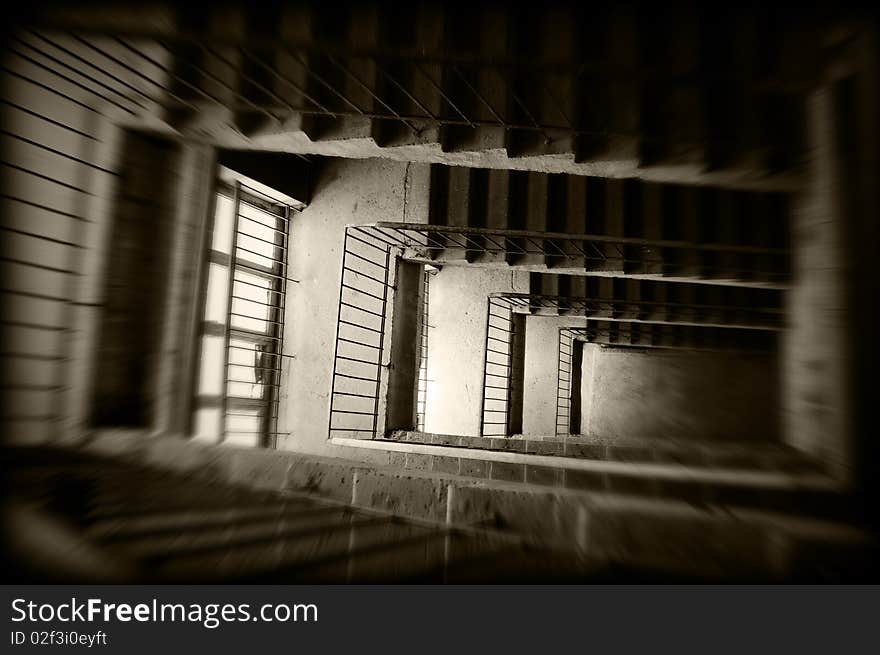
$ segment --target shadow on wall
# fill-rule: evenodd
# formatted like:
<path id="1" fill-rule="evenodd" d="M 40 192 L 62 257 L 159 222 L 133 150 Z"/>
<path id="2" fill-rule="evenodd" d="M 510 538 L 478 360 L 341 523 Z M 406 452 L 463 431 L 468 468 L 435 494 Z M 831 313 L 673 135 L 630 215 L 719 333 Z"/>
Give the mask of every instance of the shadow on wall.
<path id="1" fill-rule="evenodd" d="M 612 438 L 679 439 L 684 440 L 751 440 L 769 442 L 780 440 L 779 381 L 776 353 L 751 353 L 652 351 L 585 344 L 582 374 L 582 431 L 585 435 Z"/>

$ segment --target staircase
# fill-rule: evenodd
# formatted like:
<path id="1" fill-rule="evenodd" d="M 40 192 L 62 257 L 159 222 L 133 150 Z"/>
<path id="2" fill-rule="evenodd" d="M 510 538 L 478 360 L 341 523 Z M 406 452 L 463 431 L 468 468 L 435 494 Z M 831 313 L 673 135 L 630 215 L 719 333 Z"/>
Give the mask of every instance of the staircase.
<path id="1" fill-rule="evenodd" d="M 599 557 L 664 570 L 752 580 L 766 576 L 787 581 L 826 581 L 876 576 L 876 539 L 860 529 L 851 498 L 827 477 L 818 463 L 782 445 L 745 443 L 706 444 L 670 440 L 664 443 L 614 440 L 613 444 L 576 435 L 565 437 L 522 437 L 490 439 L 416 433 L 395 433 L 391 440 L 413 444 L 431 444 L 430 449 L 399 454 L 396 461 L 403 475 L 430 475 L 448 480 L 450 520 L 522 534 L 548 544 L 569 543 Z M 538 455 L 527 462 L 516 460 L 518 454 Z"/>
<path id="2" fill-rule="evenodd" d="M 9 449 L 3 476 L 19 490 L 17 507 L 7 507 L 8 554 L 17 557 L 6 578 L 12 581 L 58 580 L 154 583 L 527 582 L 773 582 L 862 582 L 876 579 L 877 538 L 843 520 L 833 493 L 823 488 L 816 472 L 787 452 L 762 453 L 788 461 L 788 486 L 802 484 L 799 501 L 815 505 L 824 496 L 826 511 L 822 517 L 806 517 L 796 512 L 797 503 L 750 504 L 741 497 L 646 497 L 611 474 L 601 491 L 584 484 L 588 476 L 565 470 L 566 486 L 552 486 L 541 467 L 522 467 L 516 480 L 514 467 L 461 457 L 453 471 L 449 454 L 421 458 L 407 453 L 406 461 L 388 467 L 270 452 L 273 471 L 284 457 L 287 470 L 278 489 L 268 489 L 267 453 L 232 448 L 212 449 L 160 439 L 122 457 L 108 453 L 120 447 L 118 435 L 101 444 L 66 450 Z M 605 447 L 604 456 L 638 459 L 637 445 Z M 716 452 L 718 472 L 745 464 Z M 259 483 L 243 483 L 244 468 L 260 472 Z M 507 445 L 521 441 L 524 451 L 552 451 L 520 440 L 504 440 Z M 602 450 L 596 443 L 576 454 L 591 459 Z M 193 468 L 194 461 L 208 456 L 215 464 Z M 465 452 L 469 446 L 461 441 L 444 449 Z M 704 452 L 694 470 L 711 465 Z M 449 443 L 449 437 L 432 435 L 432 444 Z M 231 475 L 239 458 L 244 467 L 238 475 Z M 721 477 L 704 488 L 721 489 Z"/>
<path id="3" fill-rule="evenodd" d="M 11 449 L 5 461 L 5 478 L 16 483 L 19 504 L 6 508 L 7 527 L 15 530 L 5 544 L 16 567 L 7 569 L 6 580 L 27 582 L 46 581 L 133 583 L 228 583 L 465 582 L 518 580 L 555 581 L 592 578 L 605 572 L 600 562 L 591 562 L 570 549 L 553 549 L 495 531 L 404 518 L 388 512 L 364 508 L 291 489 L 283 493 L 262 491 L 189 472 L 183 473 L 73 450 Z"/>
<path id="4" fill-rule="evenodd" d="M 113 15 L 103 10 L 47 10 L 36 22 L 48 38 L 34 45 L 63 61 L 86 56 L 105 72 L 100 79 L 126 111 L 137 115 L 160 106 L 164 128 L 229 146 L 348 157 L 379 157 L 477 167 L 705 183 L 744 188 L 790 190 L 798 186 L 803 154 L 804 98 L 828 58 L 820 37 L 837 23 L 820 12 L 715 10 L 694 14 L 677 10 L 588 7 L 558 2 L 529 11 L 476 2 L 464 12 L 427 1 L 404 7 L 376 2 L 344 4 L 288 3 L 232 8 L 160 10 L 136 16 Z"/>
<path id="5" fill-rule="evenodd" d="M 504 171 L 435 165 L 431 167 L 429 224 L 442 229 L 460 230 L 493 252 L 483 253 L 475 246 L 469 250 L 450 244 L 449 251 L 431 250 L 430 257 L 440 263 L 461 260 L 478 264 L 503 262 L 536 269 L 597 276 L 696 281 L 722 285 L 785 288 L 790 279 L 789 223 L 786 194 L 749 192 L 712 188 L 532 172 Z M 525 234 L 502 241 L 507 246 L 501 251 L 482 231 L 519 230 Z M 589 235 L 589 239 L 577 240 L 574 235 Z M 572 277 L 570 284 L 582 283 Z"/>

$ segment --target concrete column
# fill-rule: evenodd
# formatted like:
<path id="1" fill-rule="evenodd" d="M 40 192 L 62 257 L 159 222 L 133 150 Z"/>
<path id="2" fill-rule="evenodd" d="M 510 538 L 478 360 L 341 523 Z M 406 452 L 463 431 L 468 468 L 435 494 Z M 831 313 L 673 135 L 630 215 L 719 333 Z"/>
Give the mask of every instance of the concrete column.
<path id="1" fill-rule="evenodd" d="M 514 435 L 523 433 L 523 405 L 525 374 L 526 314 L 512 313 L 511 327 L 513 331 L 510 341 L 510 370 L 508 411 L 506 431 L 507 435 Z"/>
<path id="2" fill-rule="evenodd" d="M 642 220 L 644 238 L 651 240 L 663 240 L 662 189 L 661 185 L 650 183 L 644 183 L 642 189 L 642 209 L 643 215 Z M 662 274 L 661 255 L 659 248 L 652 247 L 651 252 L 646 258 L 642 265 L 642 272 L 650 274 Z"/>
<path id="3" fill-rule="evenodd" d="M 809 151 L 809 182 L 791 205 L 794 288 L 787 294 L 790 328 L 783 336 L 783 412 L 785 440 L 793 446 L 822 460 L 843 482 L 851 479 L 852 452 L 847 433 L 845 405 L 847 396 L 844 356 L 845 344 L 845 291 L 842 270 L 845 258 L 841 245 L 841 231 L 844 220 L 841 203 L 841 182 L 835 155 L 835 123 L 833 90 L 828 85 L 812 93 L 807 104 Z"/>
<path id="4" fill-rule="evenodd" d="M 848 171 L 852 194 L 853 223 L 847 235 L 847 244 L 850 248 L 854 265 L 851 274 L 853 317 L 848 343 L 854 351 L 851 357 L 853 368 L 852 428 L 856 444 L 858 490 L 865 500 L 869 519 L 875 526 L 880 524 L 880 513 L 876 500 L 880 495 L 880 445 L 874 434 L 876 426 L 876 379 L 880 354 L 876 332 L 878 321 L 877 299 L 880 295 L 880 272 L 876 263 L 880 258 L 880 229 L 877 218 L 880 211 L 880 192 L 877 181 L 880 170 L 880 126 L 877 121 L 880 110 L 880 70 L 880 31 L 876 22 L 860 36 L 858 42 L 858 72 L 850 88 L 855 120 L 845 124 L 853 129 L 856 155 L 850 160 L 852 168 Z"/>
<path id="5" fill-rule="evenodd" d="M 126 133 L 122 166 L 126 173 L 122 179 L 108 237 L 110 241 L 102 285 L 103 308 L 98 330 L 98 347 L 89 355 L 95 359 L 95 376 L 91 410 L 93 423 L 97 426 L 152 428 L 155 417 L 155 403 L 162 338 L 168 308 L 167 291 L 170 280 L 177 180 L 174 175 L 180 152 L 179 145 L 161 138 L 131 131 Z"/>
<path id="6" fill-rule="evenodd" d="M 392 320 L 391 351 L 385 422 L 385 431 L 396 430 L 414 430 L 416 425 L 417 399 L 423 292 L 423 265 L 398 259 L 396 270 L 394 301 Z"/>
<path id="7" fill-rule="evenodd" d="M 208 234 L 208 217 L 216 172 L 214 149 L 204 145 L 190 144 L 182 147 L 178 165 L 179 173 L 171 248 L 172 255 L 171 268 L 166 291 L 167 311 L 158 363 L 158 371 L 154 395 L 153 428 L 156 433 L 168 433 L 185 434 L 189 430 L 199 351 L 199 335 L 203 312 L 201 287 L 203 280 L 205 251 Z"/>
<path id="8" fill-rule="evenodd" d="M 73 322 L 75 330 L 70 350 L 65 392 L 62 400 L 65 419 L 62 432 L 75 440 L 87 430 L 91 407 L 91 396 L 96 364 L 94 353 L 98 346 L 98 330 L 101 318 L 101 306 L 104 290 L 104 271 L 110 246 L 109 235 L 116 198 L 115 194 L 118 184 L 116 176 L 103 174 L 95 176 L 94 196 L 88 212 L 91 220 L 87 225 L 82 243 L 85 247 L 80 255 L 76 268 L 80 274 L 76 279 L 76 289 L 71 293 L 75 301 Z M 106 168 L 117 167 L 124 135 L 124 129 L 108 122 L 102 122 L 100 132 L 101 144 L 94 158 L 95 163 Z"/>
<path id="9" fill-rule="evenodd" d="M 586 436 L 592 436 L 591 424 L 592 410 L 592 404 L 594 393 L 594 384 L 596 361 L 600 349 L 598 345 L 582 342 L 579 349 L 581 361 L 580 382 L 580 405 L 579 409 L 580 419 L 580 425 L 572 425 L 572 429 L 577 428 L 577 433 Z"/>
<path id="10" fill-rule="evenodd" d="M 581 429 L 582 401 L 581 393 L 582 391 L 582 379 L 583 357 L 584 342 L 576 339 L 571 342 L 571 362 L 569 408 L 569 434 L 579 434 Z"/>
<path id="11" fill-rule="evenodd" d="M 615 237 L 623 237 L 625 233 L 624 228 L 624 184 L 623 180 L 609 179 L 606 183 L 606 196 L 604 232 L 606 236 Z M 621 255 L 623 251 L 623 247 L 617 244 L 605 244 L 605 252 L 607 258 L 604 269 L 619 272 L 624 272 L 624 264 Z"/>

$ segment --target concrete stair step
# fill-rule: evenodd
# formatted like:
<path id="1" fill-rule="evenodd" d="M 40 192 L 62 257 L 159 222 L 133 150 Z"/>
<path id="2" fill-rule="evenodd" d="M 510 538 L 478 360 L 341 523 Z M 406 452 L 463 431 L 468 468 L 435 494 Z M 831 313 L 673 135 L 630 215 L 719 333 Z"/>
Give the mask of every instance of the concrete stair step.
<path id="1" fill-rule="evenodd" d="M 783 453 L 748 454 L 743 452 L 711 452 L 683 449 L 650 449 L 642 447 L 611 447 L 594 444 L 574 444 L 568 456 L 568 444 L 551 441 L 446 437 L 430 438 L 432 446 L 413 446 L 418 452 L 402 452 L 393 456 L 393 462 L 403 469 L 465 476 L 480 482 L 495 481 L 557 489 L 616 493 L 632 496 L 688 502 L 696 506 L 715 504 L 760 508 L 806 516 L 814 515 L 849 520 L 851 516 L 850 498 L 813 462 Z M 495 451 L 479 450 L 495 446 Z"/>
<path id="2" fill-rule="evenodd" d="M 401 541 L 426 532 L 424 528 L 405 523 L 397 523 L 386 520 L 364 520 L 352 526 L 340 523 L 324 526 L 323 529 L 288 537 L 282 535 L 253 544 L 219 544 L 214 549 L 167 558 L 152 569 L 155 579 L 172 580 L 253 580 L 270 574 L 277 580 L 284 579 L 284 570 L 289 576 L 307 567 L 320 566 L 322 562 L 347 558 L 354 543 L 363 548 L 372 547 L 386 549 Z"/>
<path id="3" fill-rule="evenodd" d="M 207 542 L 192 541 L 189 550 L 178 548 L 172 557 L 159 555 L 154 579 L 183 581 L 232 579 L 249 580 L 269 579 L 273 571 L 285 571 L 289 579 L 342 581 L 341 561 L 356 559 L 352 564 L 365 580 L 379 579 L 383 565 L 378 550 L 402 553 L 397 573 L 405 579 L 438 579 L 437 547 L 448 552 L 447 539 L 432 532 L 439 523 L 455 530 L 467 530 L 467 525 L 496 528 L 482 540 L 462 544 L 463 558 L 443 559 L 446 581 L 480 579 L 481 558 L 488 558 L 485 573 L 511 571 L 519 561 L 524 576 L 540 577 L 543 567 L 526 565 L 537 556 L 560 563 L 545 574 L 551 580 L 555 572 L 577 579 L 686 579 L 846 581 L 876 576 L 876 539 L 855 524 L 831 513 L 790 511 L 789 507 L 747 503 L 738 496 L 677 499 L 670 492 L 653 497 L 610 487 L 597 492 L 586 486 L 571 486 L 567 469 L 560 484 L 555 466 L 535 466 L 516 482 L 503 479 L 516 472 L 512 462 L 487 463 L 452 454 L 467 449 L 438 443 L 442 455 L 405 454 L 417 468 L 371 466 L 359 462 L 275 452 L 230 449 L 218 451 L 176 440 L 155 440 L 136 456 L 143 462 L 163 463 L 179 472 L 157 475 L 152 489 L 141 488 L 142 495 L 163 487 L 159 481 L 187 476 L 200 495 L 210 488 L 225 488 L 240 501 L 278 498 L 278 490 L 300 503 L 306 491 L 350 502 L 353 521 L 314 526 L 285 536 L 284 530 L 270 530 L 256 517 L 253 530 L 225 540 L 215 533 Z M 753 490 L 775 478 L 779 488 L 842 498 L 843 494 L 800 475 L 744 478 L 749 472 L 729 470 L 724 482 L 739 479 L 739 490 Z M 530 547 L 511 548 L 504 544 L 505 534 L 524 537 Z M 683 482 L 701 476 L 695 467 L 678 467 Z M 205 481 L 205 456 L 214 457 L 211 478 L 223 484 Z M 90 447 L 101 453 L 120 444 L 97 441 Z M 111 476 L 106 493 L 118 488 L 119 476 Z M 170 516 L 166 523 L 138 526 L 162 528 L 174 524 Z M 222 516 L 218 513 L 203 516 L 208 525 Z M 549 557 L 560 548 L 574 554 Z"/>
<path id="4" fill-rule="evenodd" d="M 697 572 L 712 577 L 740 579 L 784 579 L 811 578 L 822 565 L 842 576 L 858 571 L 878 571 L 874 558 L 878 551 L 878 542 L 866 532 L 842 523 L 792 517 L 783 513 L 761 512 L 729 506 L 698 508 L 679 502 L 639 499 L 613 494 L 584 495 L 523 490 L 514 486 L 490 488 L 482 487 L 454 488 L 451 513 L 453 520 L 486 522 L 488 518 L 514 532 L 550 543 L 576 543 L 591 558 L 684 574 Z"/>
<path id="5" fill-rule="evenodd" d="M 399 431 L 388 436 L 394 441 L 528 454 L 547 455 L 614 462 L 651 463 L 661 464 L 672 463 L 719 468 L 760 470 L 815 474 L 823 471 L 822 466 L 815 460 L 781 444 L 773 444 L 742 442 L 694 442 L 690 440 L 621 438 L 605 439 L 580 435 L 517 435 L 507 438 L 486 438 Z"/>
<path id="6" fill-rule="evenodd" d="M 279 499 L 268 505 L 261 504 L 248 508 L 199 509 L 195 507 L 186 511 L 169 510 L 145 515 L 101 520 L 89 526 L 87 534 L 92 538 L 107 542 L 132 542 L 142 539 L 149 539 L 188 530 L 208 531 L 218 529 L 245 527 L 258 529 L 266 524 L 283 524 L 317 516 L 332 515 L 338 508 L 296 499 Z"/>
<path id="7" fill-rule="evenodd" d="M 265 519 L 259 522 L 231 522 L 225 525 L 183 526 L 152 534 L 130 535 L 123 539 L 101 539 L 102 543 L 124 550 L 131 558 L 163 561 L 171 559 L 196 556 L 200 554 L 240 547 L 245 548 L 258 545 L 341 528 L 349 523 L 350 513 L 344 507 L 306 511 Z M 358 525 L 358 520 L 350 520 L 353 527 Z"/>

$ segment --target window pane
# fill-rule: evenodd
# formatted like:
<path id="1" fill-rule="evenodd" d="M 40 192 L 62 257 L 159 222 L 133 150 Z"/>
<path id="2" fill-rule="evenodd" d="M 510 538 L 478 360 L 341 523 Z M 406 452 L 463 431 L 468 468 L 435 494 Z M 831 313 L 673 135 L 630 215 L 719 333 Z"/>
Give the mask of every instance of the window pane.
<path id="1" fill-rule="evenodd" d="M 211 262 L 209 267 L 205 314 L 204 320 L 225 324 L 226 318 L 229 268 Z"/>
<path id="2" fill-rule="evenodd" d="M 220 440 L 221 424 L 221 410 L 218 408 L 202 408 L 197 410 L 195 422 L 195 435 L 198 439 L 211 442 L 216 442 Z"/>
<path id="3" fill-rule="evenodd" d="M 203 336 L 202 341 L 202 353 L 201 357 L 198 390 L 198 395 L 216 396 L 221 394 L 223 390 L 224 368 L 225 359 L 223 351 L 224 338 L 215 336 Z"/>
<path id="4" fill-rule="evenodd" d="M 255 447 L 259 446 L 259 434 L 227 434 L 224 444 L 242 447 Z"/>
<path id="5" fill-rule="evenodd" d="M 252 410 L 236 409 L 234 414 L 228 415 L 226 424 L 228 433 L 258 433 L 261 426 L 261 418 L 260 413 L 256 410 Z"/>
<path id="6" fill-rule="evenodd" d="M 240 214 L 237 257 L 244 261 L 256 264 L 263 267 L 270 268 L 276 265 L 276 259 L 280 258 L 283 252 L 274 245 L 279 236 L 275 229 L 280 227 L 281 220 L 275 216 L 242 202 L 240 206 Z"/>
<path id="7" fill-rule="evenodd" d="M 216 251 L 228 254 L 231 252 L 231 242 L 234 212 L 234 205 L 232 199 L 224 195 L 217 194 L 212 241 L 212 249 Z"/>
<path id="8" fill-rule="evenodd" d="M 228 395 L 231 397 L 257 399 L 261 399 L 263 395 L 263 384 L 236 382 L 229 382 L 227 388 Z M 240 374 L 241 368 L 236 371 L 236 378 Z"/>

